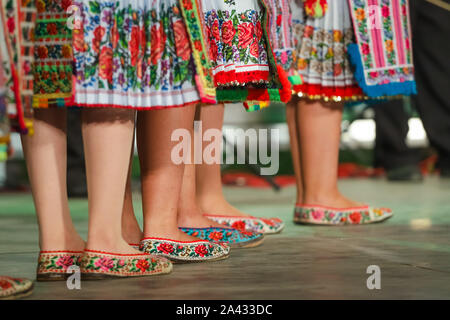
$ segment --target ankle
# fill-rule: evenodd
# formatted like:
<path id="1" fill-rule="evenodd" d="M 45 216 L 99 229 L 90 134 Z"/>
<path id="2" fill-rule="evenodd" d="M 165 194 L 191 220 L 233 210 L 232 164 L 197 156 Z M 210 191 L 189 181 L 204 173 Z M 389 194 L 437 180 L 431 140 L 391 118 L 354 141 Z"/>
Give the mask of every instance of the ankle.
<path id="1" fill-rule="evenodd" d="M 302 199 L 302 204 L 310 205 L 319 204 L 317 205 L 324 204 L 331 201 L 332 202 L 341 197 L 338 191 L 320 191 L 318 192 L 305 192 L 305 193 Z"/>

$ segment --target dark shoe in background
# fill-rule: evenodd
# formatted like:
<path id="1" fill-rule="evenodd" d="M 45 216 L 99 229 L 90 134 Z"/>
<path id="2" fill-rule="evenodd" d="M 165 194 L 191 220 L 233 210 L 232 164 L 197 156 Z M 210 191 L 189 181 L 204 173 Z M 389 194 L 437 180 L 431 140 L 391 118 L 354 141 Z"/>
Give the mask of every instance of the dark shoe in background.
<path id="1" fill-rule="evenodd" d="M 415 165 L 407 165 L 409 166 L 404 166 L 393 169 L 387 170 L 386 172 L 387 178 L 389 181 L 410 182 L 422 182 L 423 180 L 423 176 L 421 172 L 419 167 Z"/>

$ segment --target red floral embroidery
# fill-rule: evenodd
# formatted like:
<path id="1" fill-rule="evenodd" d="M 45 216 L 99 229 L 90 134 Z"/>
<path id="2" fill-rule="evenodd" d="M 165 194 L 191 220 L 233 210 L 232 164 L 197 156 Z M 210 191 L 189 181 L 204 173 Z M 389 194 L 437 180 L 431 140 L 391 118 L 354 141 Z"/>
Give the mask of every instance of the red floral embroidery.
<path id="1" fill-rule="evenodd" d="M 142 259 L 137 262 L 136 267 L 142 271 L 146 271 L 148 270 L 150 266 L 148 261 L 144 259 Z"/>
<path id="2" fill-rule="evenodd" d="M 169 254 L 173 253 L 174 249 L 172 245 L 168 243 L 161 243 L 158 247 L 157 249 L 165 254 Z"/>
<path id="3" fill-rule="evenodd" d="M 203 257 L 208 254 L 208 251 L 205 245 L 200 245 L 195 248 L 195 252 L 200 256 Z"/>
<path id="4" fill-rule="evenodd" d="M 8 281 L 4 280 L 0 280 L 0 287 L 5 290 L 11 288 L 12 286 L 12 284 Z"/>
<path id="5" fill-rule="evenodd" d="M 211 232 L 209 235 L 209 239 L 213 241 L 219 241 L 223 239 L 223 234 L 220 232 Z"/>
<path id="6" fill-rule="evenodd" d="M 246 229 L 246 225 L 244 221 L 240 220 L 242 221 L 237 221 L 232 224 L 231 227 L 235 229 L 241 230 L 245 230 Z"/>
<path id="7" fill-rule="evenodd" d="M 110 83 L 112 83 L 113 72 L 112 68 L 113 64 L 113 52 L 111 48 L 107 47 L 103 47 L 100 54 L 99 61 L 99 74 L 100 78 L 102 78 L 106 80 Z"/>
<path id="8" fill-rule="evenodd" d="M 156 65 L 161 57 L 163 52 L 164 52 L 165 47 L 165 43 L 167 39 L 167 37 L 164 31 L 162 23 L 161 23 L 160 27 L 153 26 L 151 29 L 151 53 L 150 57 L 151 61 L 151 64 Z"/>
<path id="9" fill-rule="evenodd" d="M 249 23 L 242 23 L 242 24 L 238 26 L 238 33 L 239 45 L 241 48 L 245 48 L 249 46 L 253 40 L 254 33 L 254 29 L 253 24 Z"/>
<path id="10" fill-rule="evenodd" d="M 358 212 L 353 212 L 355 213 L 351 213 L 349 216 L 350 221 L 354 224 L 359 224 L 361 220 L 361 214 Z"/>
<path id="11" fill-rule="evenodd" d="M 224 22 L 222 26 L 222 40 L 225 44 L 229 45 L 233 45 L 232 44 L 233 39 L 236 34 L 236 31 L 231 20 L 227 20 L 229 21 Z"/>
<path id="12" fill-rule="evenodd" d="M 173 25 L 175 37 L 175 45 L 177 53 L 181 58 L 181 59 L 185 61 L 190 59 L 192 50 L 191 49 L 189 39 L 187 32 L 186 27 L 183 21 L 179 20 L 173 24 Z"/>

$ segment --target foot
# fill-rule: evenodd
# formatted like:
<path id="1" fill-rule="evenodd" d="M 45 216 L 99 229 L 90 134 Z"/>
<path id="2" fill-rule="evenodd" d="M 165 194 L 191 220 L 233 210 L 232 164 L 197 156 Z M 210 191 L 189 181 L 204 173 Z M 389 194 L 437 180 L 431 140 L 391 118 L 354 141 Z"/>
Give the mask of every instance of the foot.
<path id="1" fill-rule="evenodd" d="M 227 200 L 223 198 L 219 198 L 212 201 L 211 200 L 203 202 L 200 206 L 203 212 L 206 214 L 238 217 L 251 217 L 251 215 L 244 213 L 231 205 Z"/>
<path id="2" fill-rule="evenodd" d="M 200 212 L 196 212 L 198 213 L 187 215 L 188 214 L 179 213 L 178 218 L 178 223 L 179 227 L 190 228 L 223 228 L 224 226 L 203 216 L 204 215 Z"/>
<path id="3" fill-rule="evenodd" d="M 104 238 L 88 239 L 87 246 L 86 244 L 86 249 L 97 251 L 105 252 L 115 254 L 127 254 L 136 255 L 143 254 L 140 251 L 130 246 L 128 242 L 121 238 L 115 239 L 111 239 L 106 237 Z"/>
<path id="4" fill-rule="evenodd" d="M 71 232 L 70 235 L 63 236 L 59 237 L 55 237 L 50 239 L 40 239 L 40 251 L 69 251 L 80 252 L 84 251 L 86 246 L 86 242 L 75 232 Z"/>
<path id="5" fill-rule="evenodd" d="M 143 237 L 143 233 L 140 228 L 139 225 L 135 225 L 137 226 L 125 228 L 124 226 L 122 229 L 122 236 L 125 241 L 129 244 L 139 244 Z"/>
<path id="6" fill-rule="evenodd" d="M 157 230 L 153 229 L 154 231 L 146 233 L 145 233 L 143 238 L 155 238 L 166 239 L 176 241 L 191 242 L 200 240 L 198 238 L 190 236 L 183 232 L 177 228 L 174 230 L 163 230 L 161 229 Z"/>
<path id="7" fill-rule="evenodd" d="M 366 206 L 366 204 L 360 202 L 354 201 L 343 196 L 343 195 L 339 193 L 333 196 L 331 195 L 327 195 L 316 197 L 311 197 L 305 196 L 303 204 L 306 205 L 318 205 L 327 207 L 343 209 L 344 208 L 350 208 Z"/>

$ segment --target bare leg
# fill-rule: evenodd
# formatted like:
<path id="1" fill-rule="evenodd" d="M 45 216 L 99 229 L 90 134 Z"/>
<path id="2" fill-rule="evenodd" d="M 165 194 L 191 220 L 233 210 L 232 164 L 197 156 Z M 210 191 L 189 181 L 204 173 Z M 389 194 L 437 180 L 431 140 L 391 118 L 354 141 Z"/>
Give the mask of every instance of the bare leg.
<path id="1" fill-rule="evenodd" d="M 339 147 L 341 130 L 340 126 L 342 117 L 343 105 L 336 103 L 327 103 L 302 99 L 298 104 L 297 117 L 301 150 L 301 160 L 303 176 L 304 196 L 303 203 L 310 205 L 321 205 L 339 208 L 352 207 L 361 205 L 361 203 L 355 202 L 344 197 L 338 190 L 338 176 L 337 178 L 338 167 Z"/>
<path id="2" fill-rule="evenodd" d="M 127 180 L 126 187 L 124 203 L 122 218 L 122 235 L 127 243 L 132 244 L 138 244 L 142 239 L 142 232 L 140 228 L 139 224 L 136 218 L 133 205 L 132 190 L 132 173 L 132 165 L 134 150 L 134 146 L 133 146 L 131 154 Z"/>
<path id="3" fill-rule="evenodd" d="M 196 195 L 196 166 L 198 165 L 193 164 L 194 156 L 194 131 L 192 127 L 191 131 L 192 143 L 191 164 L 185 165 L 183 180 L 178 210 L 178 222 L 180 227 L 197 228 L 219 227 L 223 227 L 223 225 L 217 223 L 203 216 L 203 213 L 197 204 Z M 197 110 L 202 110 L 199 106 Z M 201 115 L 201 111 L 197 114 Z"/>
<path id="4" fill-rule="evenodd" d="M 198 204 L 205 214 L 236 216 L 249 216 L 231 205 L 225 198 L 223 192 L 220 164 L 210 164 L 202 163 L 196 167 L 197 194 L 197 202 Z M 222 131 L 224 114 L 224 104 L 220 105 L 211 105 L 202 108 L 201 119 L 203 127 L 203 131 L 210 129 L 218 129 Z"/>
<path id="5" fill-rule="evenodd" d="M 177 129 L 184 129 L 188 130 L 192 128 L 195 114 L 195 104 L 181 108 L 174 108 L 159 110 L 146 111 L 138 113 L 137 132 L 139 157 L 141 164 L 142 194 L 144 217 L 144 237 L 150 237 L 167 238 L 172 240 L 185 241 L 194 241 L 199 239 L 187 235 L 179 230 L 177 215 L 184 170 L 185 166 L 182 164 L 176 165 L 171 158 L 172 149 L 179 143 L 170 141 L 173 131 Z"/>
<path id="6" fill-rule="evenodd" d="M 22 136 L 22 142 L 33 194 L 34 202 L 39 224 L 39 244 L 42 251 L 60 250 L 83 251 L 85 243 L 76 231 L 72 222 L 68 204 L 66 180 L 67 152 L 66 123 L 66 109 L 44 109 L 35 111 L 33 135 Z"/>
<path id="7" fill-rule="evenodd" d="M 298 98 L 293 96 L 293 100 L 287 104 L 286 109 L 286 115 L 290 138 L 290 145 L 292 157 L 297 189 L 296 196 L 296 203 L 300 205 L 303 201 L 303 184 L 301 168 L 300 143 L 299 145 L 299 129 L 297 125 L 297 108 Z"/>
<path id="8" fill-rule="evenodd" d="M 83 114 L 83 123 L 82 128 L 85 148 L 89 209 L 89 226 L 87 248 L 115 253 L 130 254 L 136 254 L 140 252 L 132 248 L 122 237 L 122 214 L 124 203 L 126 181 L 132 145 L 135 114 L 134 110 L 114 109 L 84 109 Z"/>

